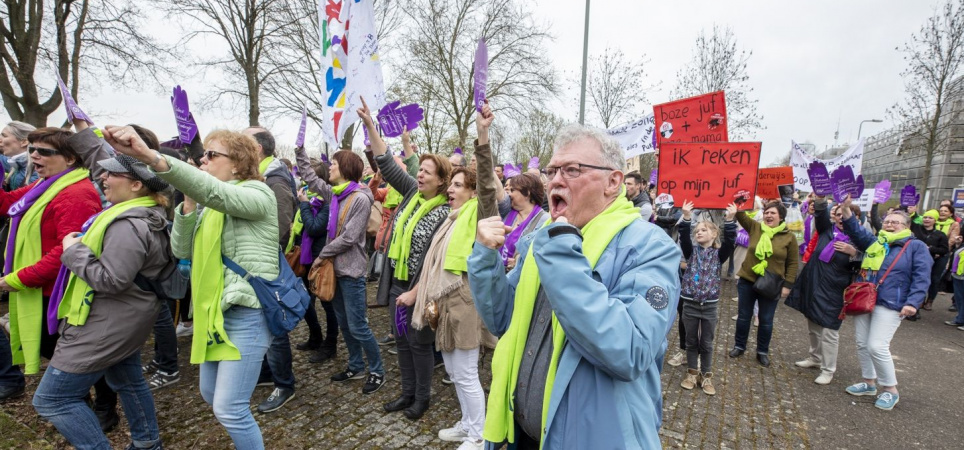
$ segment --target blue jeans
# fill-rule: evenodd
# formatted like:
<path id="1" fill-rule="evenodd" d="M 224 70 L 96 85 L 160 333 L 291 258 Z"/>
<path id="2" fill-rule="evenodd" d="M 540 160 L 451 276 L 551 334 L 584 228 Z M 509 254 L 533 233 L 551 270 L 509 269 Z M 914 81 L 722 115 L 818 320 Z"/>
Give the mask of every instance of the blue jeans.
<path id="1" fill-rule="evenodd" d="M 366 276 L 356 278 L 338 277 L 334 296 L 332 302 L 337 320 L 349 352 L 349 362 L 348 369 L 358 373 L 365 370 L 365 362 L 362 356 L 363 351 L 368 361 L 368 368 L 370 373 L 384 376 L 384 371 L 378 343 L 369 325 L 367 317 L 366 286 Z"/>
<path id="2" fill-rule="evenodd" d="M 292 367 L 292 356 L 289 335 L 285 334 L 284 336 L 277 336 L 271 335 L 271 342 L 262 366 L 260 379 L 264 379 L 271 378 L 276 387 L 294 390 L 295 386 L 295 378 Z"/>
<path id="3" fill-rule="evenodd" d="M 136 352 L 108 369 L 84 374 L 67 373 L 51 366 L 45 371 L 33 398 L 33 405 L 37 413 L 52 423 L 69 442 L 78 449 L 111 449 L 110 443 L 102 431 L 96 415 L 84 400 L 90 389 L 101 377 L 105 377 L 110 387 L 118 393 L 130 427 L 131 437 L 136 448 L 151 448 L 160 444 L 160 439 L 153 398 L 141 371 L 140 352 Z"/>
<path id="4" fill-rule="evenodd" d="M 954 322 L 960 324 L 964 324 L 964 280 L 959 280 L 952 277 L 953 289 L 954 290 L 953 297 L 953 302 L 957 310 L 957 315 Z"/>
<path id="5" fill-rule="evenodd" d="M 200 391 L 204 400 L 213 407 L 214 415 L 225 428 L 238 450 L 263 449 L 264 445 L 260 429 L 251 412 L 250 399 L 258 380 L 262 362 L 271 340 L 271 335 L 261 310 L 238 306 L 234 306 L 224 312 L 224 327 L 229 339 L 238 349 L 241 355 L 241 360 L 204 362 L 200 366 Z"/>
<path id="6" fill-rule="evenodd" d="M 748 336 L 753 318 L 754 304 L 758 302 L 759 306 L 758 318 L 759 322 L 757 337 L 757 354 L 767 354 L 772 335 L 774 317 L 779 301 L 779 297 L 774 299 L 766 299 L 759 296 L 753 289 L 753 283 L 741 278 L 737 284 L 738 296 L 738 317 L 736 327 L 734 348 L 745 350 Z"/>
<path id="7" fill-rule="evenodd" d="M 9 387 L 21 387 L 25 386 L 25 381 L 24 376 L 19 367 L 12 364 L 12 354 L 9 340 L 4 331 L 0 329 L 0 386 Z"/>

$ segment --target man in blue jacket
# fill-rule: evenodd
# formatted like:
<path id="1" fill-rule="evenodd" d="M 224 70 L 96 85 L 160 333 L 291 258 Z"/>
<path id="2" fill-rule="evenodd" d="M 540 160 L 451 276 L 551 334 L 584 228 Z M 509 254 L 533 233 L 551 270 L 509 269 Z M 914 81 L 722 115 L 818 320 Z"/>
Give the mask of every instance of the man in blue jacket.
<path id="1" fill-rule="evenodd" d="M 508 442 L 516 448 L 612 448 L 659 448 L 658 430 L 661 424 L 661 365 L 679 294 L 677 268 L 682 253 L 661 229 L 640 219 L 639 212 L 622 194 L 624 158 L 620 145 L 599 130 L 573 125 L 561 130 L 554 144 L 554 153 L 546 169 L 550 210 L 553 223 L 519 240 L 516 268 L 506 275 L 498 250 L 505 240 L 506 228 L 497 216 L 479 221 L 476 244 L 469 260 L 469 280 L 476 306 L 488 329 L 501 337 L 492 361 L 493 376 L 483 437 L 490 449 Z"/>

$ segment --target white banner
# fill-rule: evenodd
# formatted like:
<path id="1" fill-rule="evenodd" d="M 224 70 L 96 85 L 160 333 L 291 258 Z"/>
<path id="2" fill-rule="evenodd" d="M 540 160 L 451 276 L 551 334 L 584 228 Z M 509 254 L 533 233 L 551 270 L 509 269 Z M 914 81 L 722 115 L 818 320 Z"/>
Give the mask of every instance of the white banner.
<path id="1" fill-rule="evenodd" d="M 625 158 L 628 159 L 643 154 L 655 152 L 654 143 L 655 118 L 651 108 L 649 108 L 650 112 L 642 118 L 636 121 L 607 130 L 608 134 L 619 142 L 625 151 Z"/>
<path id="2" fill-rule="evenodd" d="M 796 142 L 791 141 L 792 146 L 791 157 L 791 165 L 793 169 L 795 189 L 805 192 L 811 192 L 810 181 L 807 173 L 810 163 L 816 160 L 803 151 Z M 864 145 L 864 140 L 861 139 L 841 155 L 835 158 L 827 160 L 819 160 L 826 165 L 828 173 L 831 173 L 840 166 L 847 165 L 851 167 L 855 176 L 861 173 Z"/>
<path id="3" fill-rule="evenodd" d="M 864 189 L 862 195 L 857 199 L 852 202 L 859 207 L 862 212 L 868 213 L 870 212 L 875 195 L 876 190 L 873 188 L 867 188 L 869 189 Z"/>
<path id="4" fill-rule="evenodd" d="M 372 0 L 330 0 L 318 2 L 320 36 L 321 40 L 321 59 L 325 83 L 322 133 L 325 141 L 336 148 L 340 148 L 340 142 L 346 129 L 358 119 L 356 111 L 361 105 L 359 96 L 363 96 L 374 116 L 385 103 L 383 80 L 379 59 L 377 37 L 377 28 L 374 17 Z M 345 30 L 349 22 L 351 30 Z"/>

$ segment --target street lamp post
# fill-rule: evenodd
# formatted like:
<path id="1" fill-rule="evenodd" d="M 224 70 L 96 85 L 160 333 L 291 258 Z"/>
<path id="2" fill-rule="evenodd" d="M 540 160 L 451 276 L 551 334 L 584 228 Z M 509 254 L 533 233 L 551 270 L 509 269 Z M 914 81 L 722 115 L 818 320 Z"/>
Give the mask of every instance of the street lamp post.
<path id="1" fill-rule="evenodd" d="M 582 64 L 581 85 L 580 98 L 579 121 L 580 124 L 584 124 L 585 106 L 586 95 L 587 73 L 588 45 L 589 18 L 590 10 L 590 0 L 586 0 L 585 24 L 584 31 L 584 43 Z"/>
<path id="2" fill-rule="evenodd" d="M 860 139 L 862 128 L 863 123 L 868 122 L 876 123 L 880 123 L 884 121 L 880 119 L 867 119 L 869 120 L 864 120 L 860 122 L 858 129 L 858 142 Z"/>

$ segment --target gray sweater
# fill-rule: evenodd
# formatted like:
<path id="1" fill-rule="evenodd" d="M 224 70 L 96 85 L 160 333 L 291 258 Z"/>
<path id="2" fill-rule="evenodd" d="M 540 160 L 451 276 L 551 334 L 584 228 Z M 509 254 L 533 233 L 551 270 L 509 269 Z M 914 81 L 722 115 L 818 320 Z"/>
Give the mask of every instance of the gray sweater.
<path id="1" fill-rule="evenodd" d="M 353 195 L 354 199 L 349 206 L 348 197 L 339 204 L 338 220 L 345 216 L 343 228 L 334 238 L 327 243 L 318 258 L 334 258 L 333 264 L 336 277 L 358 278 L 366 275 L 367 269 L 367 253 L 365 249 L 367 233 L 367 225 L 374 199 L 370 189 L 364 183 L 360 183 Z M 330 204 L 332 197 L 331 185 L 320 179 L 311 167 L 309 158 L 303 148 L 299 148 L 295 150 L 298 169 L 309 189 L 319 195 Z"/>

